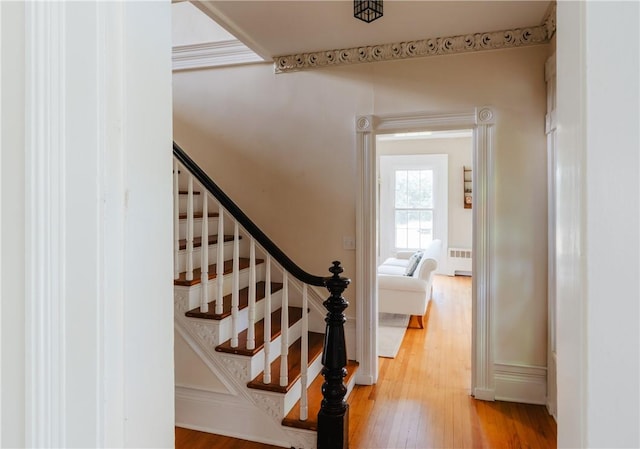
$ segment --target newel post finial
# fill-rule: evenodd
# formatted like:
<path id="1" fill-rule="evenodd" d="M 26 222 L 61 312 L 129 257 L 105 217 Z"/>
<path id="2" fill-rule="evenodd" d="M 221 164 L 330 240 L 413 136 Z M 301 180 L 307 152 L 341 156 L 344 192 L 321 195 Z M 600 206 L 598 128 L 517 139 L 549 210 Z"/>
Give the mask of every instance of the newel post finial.
<path id="1" fill-rule="evenodd" d="M 317 449 L 348 449 L 348 405 L 344 399 L 347 389 L 343 381 L 347 373 L 346 369 L 347 359 L 344 326 L 346 319 L 343 312 L 349 306 L 342 294 L 349 284 L 350 280 L 339 275 L 344 271 L 339 261 L 334 261 L 329 271 L 334 275 L 325 279 L 325 284 L 330 293 L 330 297 L 323 303 L 328 312 L 325 319 L 326 327 L 322 360 L 323 367 L 322 374 L 325 380 L 322 386 L 323 398 L 318 416 Z"/>

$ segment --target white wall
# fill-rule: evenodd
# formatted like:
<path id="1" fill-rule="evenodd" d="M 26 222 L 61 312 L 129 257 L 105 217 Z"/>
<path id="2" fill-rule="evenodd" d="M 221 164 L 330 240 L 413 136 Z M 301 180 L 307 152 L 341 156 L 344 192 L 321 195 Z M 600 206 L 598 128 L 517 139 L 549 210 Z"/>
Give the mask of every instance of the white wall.
<path id="1" fill-rule="evenodd" d="M 170 3 L 4 3 L 0 4 L 2 16 L 2 397 L 2 447 L 174 447 L 173 378 L 171 126 Z"/>
<path id="2" fill-rule="evenodd" d="M 24 331 L 25 313 L 25 231 L 24 227 L 25 201 L 24 183 L 25 159 L 23 150 L 25 142 L 24 118 L 25 114 L 24 95 L 24 62 L 24 4 L 17 2 L 1 2 L 0 7 L 1 18 L 0 31 L 1 81 L 0 92 L 1 110 L 1 157 L 0 161 L 1 221 L 0 247 L 1 251 L 0 284 L 1 289 L 0 304 L 0 354 L 2 358 L 0 382 L 1 425 L 0 447 L 25 447 L 25 335 Z"/>
<path id="3" fill-rule="evenodd" d="M 356 115 L 465 111 L 479 105 L 491 105 L 496 112 L 495 171 L 496 203 L 494 255 L 496 362 L 541 366 L 546 366 L 546 162 L 544 124 L 545 102 L 544 63 L 548 55 L 548 46 L 367 64 L 275 75 L 272 66 L 263 65 L 174 73 L 174 138 L 283 250 L 308 271 L 323 275 L 331 260 L 342 260 L 346 273 L 354 282 L 345 293 L 352 304 L 346 313 L 355 316 L 355 252 L 342 250 L 342 237 L 355 235 L 356 156 L 355 121 Z"/>
<path id="4" fill-rule="evenodd" d="M 461 138 L 450 138 L 440 139 L 434 138 L 415 140 L 397 140 L 393 141 L 377 140 L 376 148 L 378 155 L 387 154 L 448 154 L 448 246 L 452 247 L 472 249 L 472 209 L 464 209 L 463 196 L 463 166 L 472 167 L 472 137 L 463 137 Z"/>
<path id="5" fill-rule="evenodd" d="M 638 191 L 640 99 L 638 71 L 640 65 L 639 6 L 637 2 L 559 2 L 557 49 L 558 93 L 557 250 L 556 255 L 557 269 L 558 447 L 623 448 L 640 447 L 640 361 L 638 321 L 640 289 L 638 285 L 640 230 Z M 603 36 L 615 36 L 619 45 L 609 46 Z"/>

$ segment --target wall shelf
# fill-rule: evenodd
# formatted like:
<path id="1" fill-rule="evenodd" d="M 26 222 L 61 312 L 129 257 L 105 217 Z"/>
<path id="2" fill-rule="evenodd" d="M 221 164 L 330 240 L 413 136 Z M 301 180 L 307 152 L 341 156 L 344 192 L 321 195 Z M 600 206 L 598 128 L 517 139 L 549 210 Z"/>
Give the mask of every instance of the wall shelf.
<path id="1" fill-rule="evenodd" d="M 463 184 L 464 206 L 465 209 L 471 209 L 473 201 L 472 200 L 472 171 L 471 167 L 463 166 Z"/>

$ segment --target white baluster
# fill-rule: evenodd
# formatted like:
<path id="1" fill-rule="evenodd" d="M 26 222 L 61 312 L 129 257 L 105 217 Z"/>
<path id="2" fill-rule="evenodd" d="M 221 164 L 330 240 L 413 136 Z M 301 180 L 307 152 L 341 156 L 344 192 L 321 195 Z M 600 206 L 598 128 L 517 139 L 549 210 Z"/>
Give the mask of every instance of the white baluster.
<path id="1" fill-rule="evenodd" d="M 179 177 L 178 172 L 179 168 L 177 160 L 174 159 L 173 166 L 173 186 L 174 208 L 174 279 L 178 279 L 180 274 L 178 265 L 179 255 L 179 193 Z"/>
<path id="2" fill-rule="evenodd" d="M 239 304 L 239 229 L 238 222 L 235 220 L 234 231 L 233 253 L 232 294 L 232 305 L 231 309 L 232 317 L 232 328 L 231 347 L 235 348 L 238 347 L 238 326 Z"/>
<path id="3" fill-rule="evenodd" d="M 193 280 L 193 259 L 194 221 L 193 217 L 194 211 L 193 188 L 193 176 L 189 173 L 188 186 L 187 215 L 187 225 L 186 248 L 186 275 L 185 279 L 189 281 Z"/>
<path id="4" fill-rule="evenodd" d="M 256 292 L 256 269 L 255 246 L 255 240 L 251 236 L 250 245 L 250 260 L 249 275 L 248 298 L 248 317 L 247 340 L 247 349 L 251 350 L 255 349 L 255 314 Z"/>
<path id="5" fill-rule="evenodd" d="M 201 193 L 203 203 L 202 206 L 202 217 L 201 240 L 201 290 L 200 311 L 204 313 L 208 312 L 208 291 L 209 275 L 208 270 L 209 260 L 209 248 L 208 241 L 209 243 L 208 218 L 208 194 L 203 185 Z"/>
<path id="6" fill-rule="evenodd" d="M 271 256 L 267 254 L 265 272 L 265 289 L 264 312 L 264 355 L 265 359 L 264 364 L 263 382 L 267 384 L 271 383 L 271 366 L 270 362 L 271 342 L 271 265 Z"/>
<path id="7" fill-rule="evenodd" d="M 308 288 L 307 283 L 303 284 L 302 299 L 302 327 L 301 350 L 301 388 L 300 411 L 300 420 L 303 421 L 307 420 L 308 416 L 308 398 L 307 394 L 308 376 L 308 335 L 309 331 L 308 322 Z"/>
<path id="8" fill-rule="evenodd" d="M 281 353 L 280 376 L 280 386 L 287 386 L 288 382 L 288 345 L 289 347 L 288 338 L 289 330 L 288 326 L 289 322 L 288 311 L 288 273 L 283 270 L 282 308 L 281 311 Z"/>
<path id="9" fill-rule="evenodd" d="M 215 306 L 215 314 L 219 315 L 223 313 L 223 304 L 224 288 L 223 284 L 224 270 L 224 225 L 223 220 L 224 210 L 219 203 L 218 214 L 217 250 L 216 269 L 216 278 L 217 292 Z"/>

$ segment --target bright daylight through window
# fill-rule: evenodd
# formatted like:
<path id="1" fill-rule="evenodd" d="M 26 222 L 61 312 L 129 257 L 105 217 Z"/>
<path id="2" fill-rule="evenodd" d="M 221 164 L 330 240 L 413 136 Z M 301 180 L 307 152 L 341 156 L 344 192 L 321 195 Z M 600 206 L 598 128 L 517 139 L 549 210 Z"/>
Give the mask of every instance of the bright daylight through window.
<path id="1" fill-rule="evenodd" d="M 396 249 L 413 249 L 426 248 L 433 238 L 433 170 L 395 170 L 395 243 Z"/>

